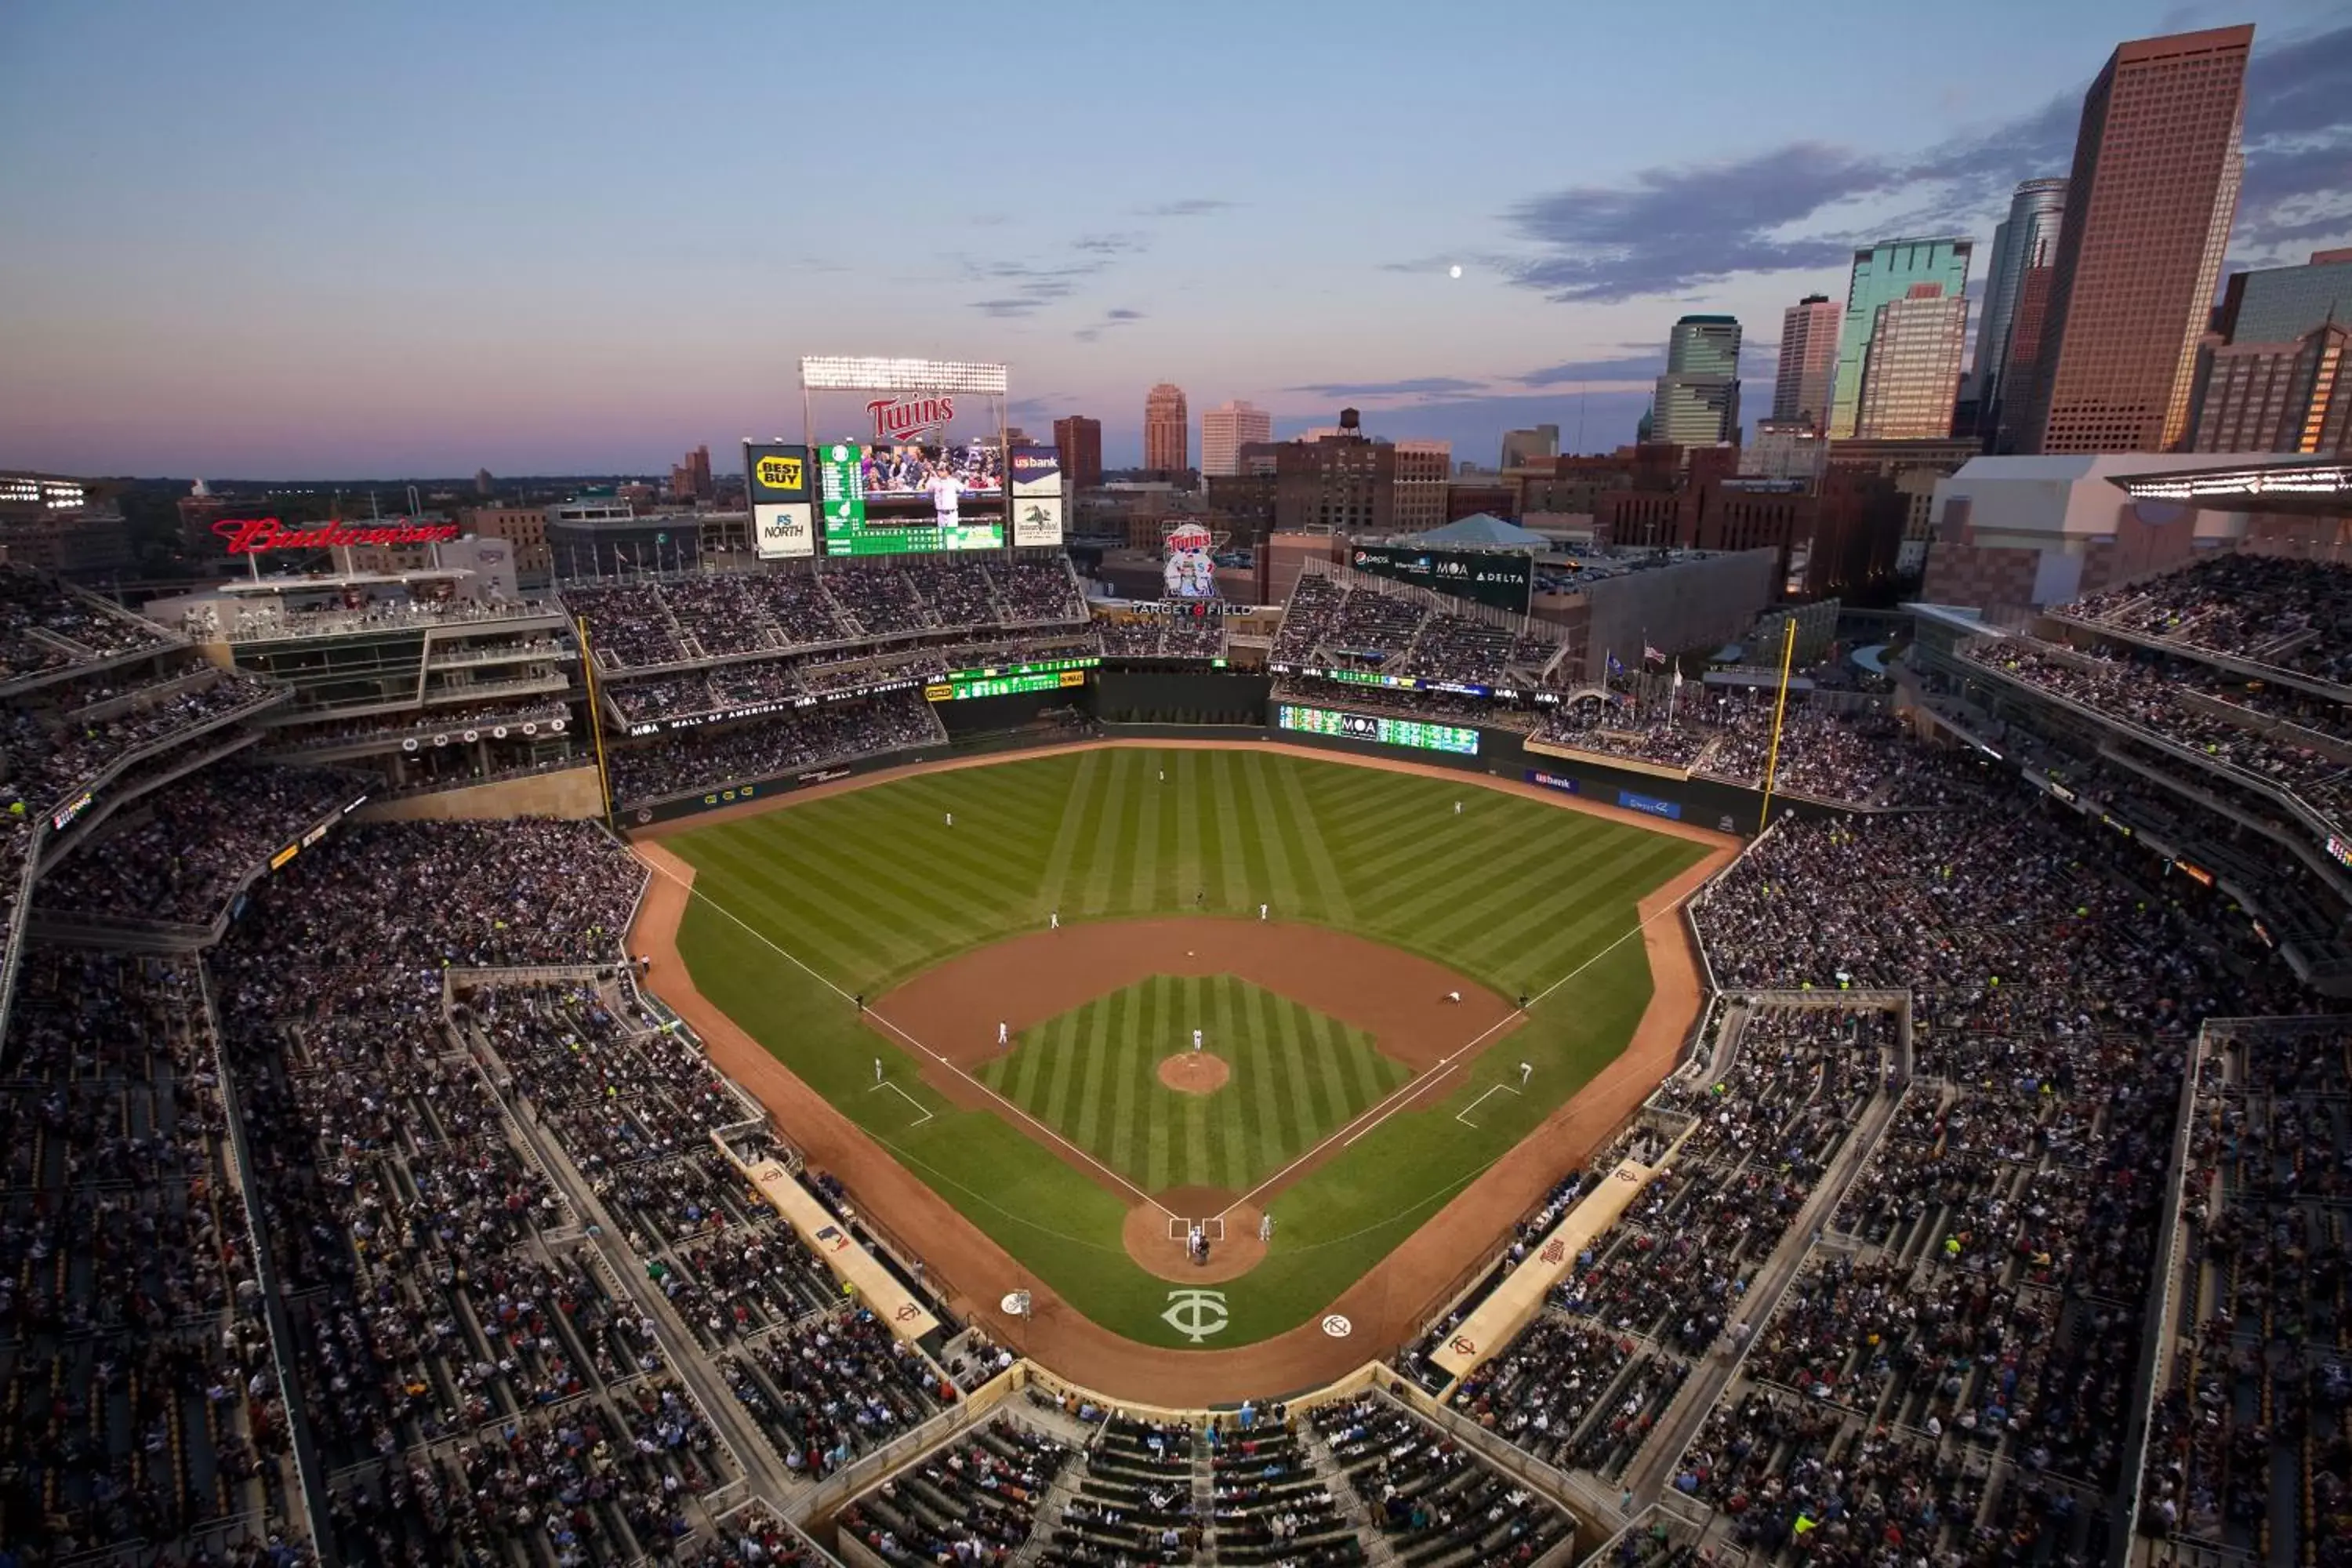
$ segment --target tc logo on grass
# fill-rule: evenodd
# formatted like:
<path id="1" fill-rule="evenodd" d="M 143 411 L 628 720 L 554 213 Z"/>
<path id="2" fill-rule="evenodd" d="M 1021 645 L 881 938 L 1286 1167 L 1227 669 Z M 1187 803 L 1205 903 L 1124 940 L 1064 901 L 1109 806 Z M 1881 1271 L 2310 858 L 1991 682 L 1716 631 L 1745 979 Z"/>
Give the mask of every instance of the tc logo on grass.
<path id="1" fill-rule="evenodd" d="M 1163 1320 L 1195 1343 L 1202 1342 L 1207 1336 L 1222 1331 L 1230 1322 L 1224 1292 L 1201 1289 L 1187 1289 L 1169 1292 L 1171 1305 L 1162 1315 Z"/>

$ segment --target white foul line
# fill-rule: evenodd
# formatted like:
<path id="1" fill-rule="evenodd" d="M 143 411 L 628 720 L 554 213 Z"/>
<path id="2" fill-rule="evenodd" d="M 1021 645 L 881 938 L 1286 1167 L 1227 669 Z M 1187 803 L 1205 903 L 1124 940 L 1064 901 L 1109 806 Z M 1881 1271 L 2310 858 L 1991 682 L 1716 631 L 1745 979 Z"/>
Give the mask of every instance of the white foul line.
<path id="1" fill-rule="evenodd" d="M 872 1089 L 889 1089 L 895 1091 L 912 1107 L 922 1113 L 916 1121 L 908 1124 L 910 1129 L 915 1126 L 919 1126 L 934 1118 L 935 1112 L 930 1109 L 924 1106 L 894 1082 L 886 1080 L 874 1086 Z"/>
<path id="2" fill-rule="evenodd" d="M 1475 1128 L 1477 1124 L 1468 1120 L 1468 1111 L 1475 1109 L 1495 1092 L 1510 1092 L 1516 1095 L 1521 1091 L 1508 1085 L 1497 1083 L 1490 1086 L 1467 1106 L 1458 1111 L 1455 1119 L 1465 1125 Z"/>
<path id="3" fill-rule="evenodd" d="M 1169 1215 L 1173 1212 L 1054 1130 L 870 1007 L 863 1016 L 965 1081 L 1129 1192 Z M 856 997 L 773 942 L 722 903 L 701 892 L 692 882 L 649 860 L 645 861 L 651 870 L 684 886 L 689 898 L 698 899 L 742 928 L 747 933 L 843 999 L 856 1004 Z"/>
<path id="4" fill-rule="evenodd" d="M 1335 1141 L 1345 1149 L 1377 1128 L 1431 1085 L 1452 1073 L 1457 1061 L 1512 1021 L 1533 1008 L 1629 940 L 1643 934 L 1650 924 L 1681 909 L 1698 889 L 1695 889 L 1652 913 L 1529 999 L 1528 1009 L 1496 1021 L 1414 1079 L 1364 1111 L 1236 1200 L 1237 1204 L 1248 1202 L 1321 1154 Z"/>

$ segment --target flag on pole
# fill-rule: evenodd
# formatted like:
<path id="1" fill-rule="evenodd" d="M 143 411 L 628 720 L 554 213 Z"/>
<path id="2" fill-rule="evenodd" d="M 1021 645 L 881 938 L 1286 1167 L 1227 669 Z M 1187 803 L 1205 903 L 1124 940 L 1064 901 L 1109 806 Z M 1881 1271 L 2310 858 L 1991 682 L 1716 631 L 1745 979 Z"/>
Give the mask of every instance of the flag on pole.
<path id="1" fill-rule="evenodd" d="M 1652 646 L 1645 643 L 1643 647 L 1643 656 L 1645 662 L 1663 664 L 1666 663 L 1666 657 L 1662 651 Z"/>
<path id="2" fill-rule="evenodd" d="M 1615 657 L 1612 650 L 1605 655 L 1606 668 L 1609 675 L 1613 676 L 1622 673 L 1624 667 Z"/>

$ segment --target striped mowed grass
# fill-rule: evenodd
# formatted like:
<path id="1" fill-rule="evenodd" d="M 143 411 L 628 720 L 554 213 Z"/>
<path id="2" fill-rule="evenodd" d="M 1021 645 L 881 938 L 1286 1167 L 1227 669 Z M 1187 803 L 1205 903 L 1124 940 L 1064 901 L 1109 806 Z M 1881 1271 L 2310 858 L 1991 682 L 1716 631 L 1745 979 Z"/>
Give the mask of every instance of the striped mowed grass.
<path id="1" fill-rule="evenodd" d="M 741 916 L 841 991 L 873 995 L 954 952 L 1049 922 L 1196 912 L 1254 915 L 1264 902 L 1276 919 L 1323 923 L 1425 954 L 1507 995 L 1539 991 L 1628 932 L 1636 899 L 1691 863 L 1702 850 L 1682 840 L 1443 778 L 1377 771 L 1279 752 L 1118 748 L 933 773 L 687 832 L 668 844 L 698 868 L 697 892 Z"/>
<path id="2" fill-rule="evenodd" d="M 1371 1037 L 1311 1009 L 1229 975 L 1156 976 L 1104 995 L 1022 1033 L 1012 1050 L 983 1064 L 981 1080 L 1149 1193 L 1190 1186 L 1246 1192 L 1410 1080 L 1410 1068 L 1379 1053 Z M 1203 1048 L 1227 1063 L 1230 1079 L 1208 1095 L 1179 1092 L 1160 1082 L 1157 1067 L 1168 1056 L 1190 1051 L 1193 1028 L 1203 1030 Z"/>

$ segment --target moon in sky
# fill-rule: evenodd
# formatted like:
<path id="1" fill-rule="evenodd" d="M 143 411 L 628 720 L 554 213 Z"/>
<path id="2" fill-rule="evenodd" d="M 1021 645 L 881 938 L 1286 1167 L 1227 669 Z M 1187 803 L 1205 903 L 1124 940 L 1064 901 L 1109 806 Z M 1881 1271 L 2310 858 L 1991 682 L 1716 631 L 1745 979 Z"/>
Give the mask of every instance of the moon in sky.
<path id="1" fill-rule="evenodd" d="M 1463 268 L 1458 264 L 1454 264 L 1449 267 L 1449 277 L 1457 279 L 1463 276 Z"/>

